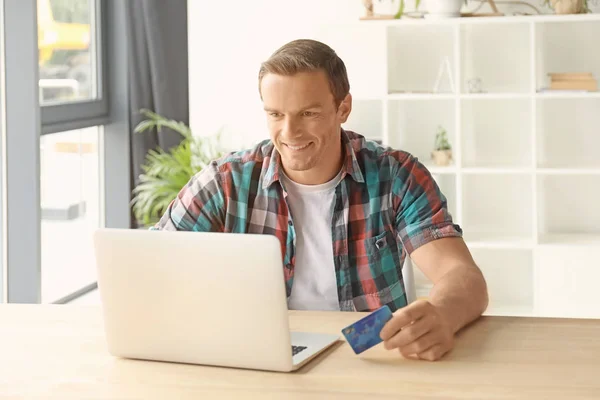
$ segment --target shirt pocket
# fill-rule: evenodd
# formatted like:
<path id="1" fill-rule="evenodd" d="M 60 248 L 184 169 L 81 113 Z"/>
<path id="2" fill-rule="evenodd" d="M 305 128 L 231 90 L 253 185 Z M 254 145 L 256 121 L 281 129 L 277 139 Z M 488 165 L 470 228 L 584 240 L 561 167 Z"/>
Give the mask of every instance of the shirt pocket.
<path id="1" fill-rule="evenodd" d="M 369 238 L 357 240 L 350 243 L 350 260 L 353 278 L 353 292 L 354 296 L 379 294 L 402 280 L 401 265 L 401 256 L 395 236 L 393 232 L 387 230 L 377 235 Z"/>
<path id="2" fill-rule="evenodd" d="M 389 306 L 393 312 L 406 305 L 406 298 L 404 284 L 402 276 L 402 251 L 399 247 L 395 234 L 390 231 L 384 231 L 376 236 L 350 242 L 349 247 L 350 275 L 352 282 L 352 298 L 353 306 L 356 311 L 373 311 L 385 305 Z"/>

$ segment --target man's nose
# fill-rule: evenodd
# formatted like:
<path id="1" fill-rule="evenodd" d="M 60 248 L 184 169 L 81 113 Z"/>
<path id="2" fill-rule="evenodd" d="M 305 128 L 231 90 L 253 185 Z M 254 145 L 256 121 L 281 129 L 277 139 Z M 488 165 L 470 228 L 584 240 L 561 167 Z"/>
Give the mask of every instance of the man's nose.
<path id="1" fill-rule="evenodd" d="M 282 135 L 287 138 L 293 138 L 300 135 L 301 134 L 301 130 L 299 125 L 295 118 L 291 117 L 286 117 L 283 124 L 282 131 Z"/>

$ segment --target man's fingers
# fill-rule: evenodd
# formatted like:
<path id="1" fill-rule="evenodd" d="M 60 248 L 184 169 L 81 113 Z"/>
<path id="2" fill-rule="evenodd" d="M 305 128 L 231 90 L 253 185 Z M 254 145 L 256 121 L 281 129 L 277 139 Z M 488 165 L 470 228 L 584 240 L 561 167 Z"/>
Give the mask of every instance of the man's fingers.
<path id="1" fill-rule="evenodd" d="M 403 328 L 388 340 L 384 342 L 384 346 L 386 349 L 401 348 L 415 341 L 427 333 L 432 329 L 432 321 L 430 317 L 426 316 Z"/>
<path id="2" fill-rule="evenodd" d="M 413 354 L 409 355 L 402 354 L 402 356 L 406 359 L 414 360 L 415 361 L 419 361 L 420 359 L 418 355 L 417 354 Z"/>
<path id="3" fill-rule="evenodd" d="M 405 346 L 399 348 L 402 355 L 406 356 L 413 354 L 419 354 L 427 352 L 429 349 L 436 345 L 440 343 L 439 335 L 434 332 L 429 332 L 416 340 Z"/>
<path id="4" fill-rule="evenodd" d="M 431 361 L 435 361 L 438 360 L 444 356 L 447 352 L 441 344 L 438 344 L 433 346 L 427 350 L 417 355 L 419 359 Z"/>
<path id="5" fill-rule="evenodd" d="M 404 357 L 410 359 L 420 359 L 434 361 L 444 356 L 453 346 L 453 334 L 437 308 L 427 301 L 423 300 L 418 300 L 413 303 L 395 312 L 393 318 L 382 328 L 380 335 L 387 350 L 397 348 Z"/>
<path id="6" fill-rule="evenodd" d="M 380 334 L 381 339 L 385 341 L 392 337 L 404 327 L 415 321 L 419 320 L 421 318 L 426 314 L 428 303 L 424 301 L 416 301 L 395 312 L 393 318 L 389 321 L 385 325 L 381 331 Z"/>

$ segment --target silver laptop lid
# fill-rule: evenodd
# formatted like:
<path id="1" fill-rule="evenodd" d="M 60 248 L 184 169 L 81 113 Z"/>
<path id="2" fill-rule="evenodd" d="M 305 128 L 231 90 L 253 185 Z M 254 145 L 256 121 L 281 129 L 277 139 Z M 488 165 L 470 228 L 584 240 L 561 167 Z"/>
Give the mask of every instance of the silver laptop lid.
<path id="1" fill-rule="evenodd" d="M 280 243 L 274 236 L 266 235 L 100 229 L 94 235 L 99 287 L 109 351 L 114 355 L 122 357 L 260 369 L 289 370 L 292 366 L 287 306 Z"/>

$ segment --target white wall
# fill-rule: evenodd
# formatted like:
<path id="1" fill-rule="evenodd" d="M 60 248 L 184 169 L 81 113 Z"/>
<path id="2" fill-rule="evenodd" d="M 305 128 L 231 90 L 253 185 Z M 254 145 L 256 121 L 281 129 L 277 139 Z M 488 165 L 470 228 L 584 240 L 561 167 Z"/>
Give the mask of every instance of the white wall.
<path id="1" fill-rule="evenodd" d="M 213 134 L 221 126 L 225 126 L 227 134 L 231 136 L 229 143 L 235 148 L 248 146 L 267 137 L 265 122 L 257 87 L 257 76 L 261 62 L 280 46 L 291 40 L 302 37 L 318 38 L 318 31 L 324 27 L 339 23 L 354 23 L 363 10 L 360 1 L 318 0 L 288 1 L 261 0 L 245 1 L 212 1 L 188 0 L 189 32 L 190 122 L 195 135 Z"/>

